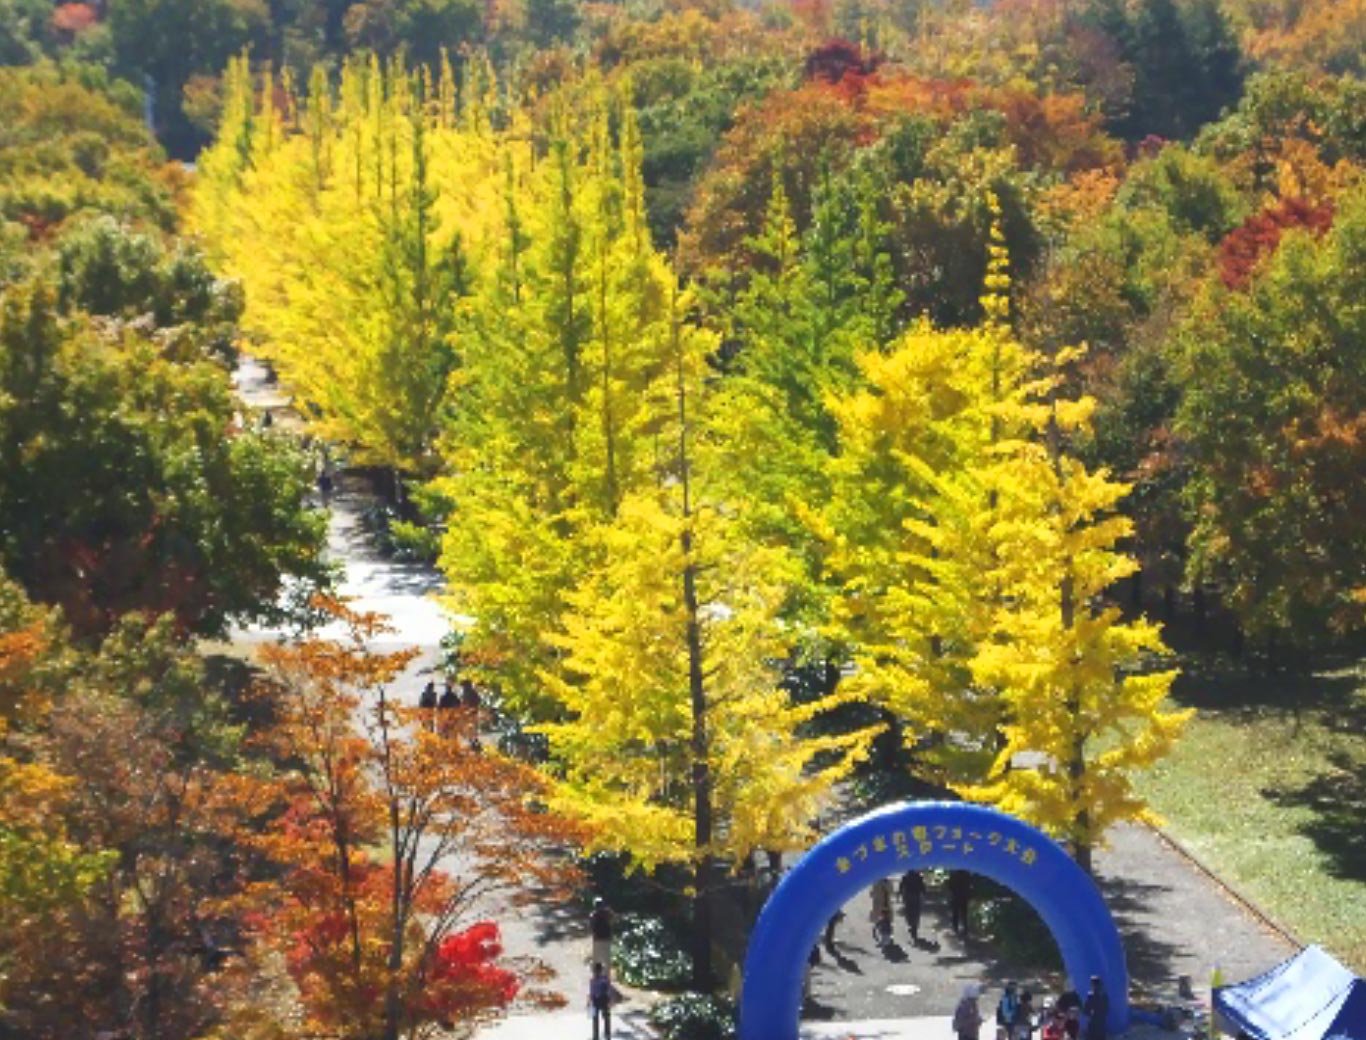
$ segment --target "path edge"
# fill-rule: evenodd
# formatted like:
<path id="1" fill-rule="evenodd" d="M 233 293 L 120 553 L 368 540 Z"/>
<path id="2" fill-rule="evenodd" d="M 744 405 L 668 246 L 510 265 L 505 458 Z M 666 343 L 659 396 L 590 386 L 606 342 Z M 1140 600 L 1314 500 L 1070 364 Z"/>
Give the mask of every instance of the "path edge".
<path id="1" fill-rule="evenodd" d="M 1294 931 L 1274 917 L 1251 898 L 1209 866 L 1183 842 L 1164 828 L 1146 821 L 1144 825 L 1159 840 L 1217 886 L 1231 899 L 1261 924 L 1297 950 L 1304 948 L 1306 944 Z"/>

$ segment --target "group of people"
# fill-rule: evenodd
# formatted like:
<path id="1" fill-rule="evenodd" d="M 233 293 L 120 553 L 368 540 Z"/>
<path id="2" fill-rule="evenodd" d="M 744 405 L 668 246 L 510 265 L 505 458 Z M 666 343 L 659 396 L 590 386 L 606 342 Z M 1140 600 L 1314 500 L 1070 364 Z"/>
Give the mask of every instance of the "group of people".
<path id="1" fill-rule="evenodd" d="M 443 691 L 438 695 L 435 682 L 428 680 L 419 697 L 418 705 L 424 712 L 425 723 L 434 733 L 465 732 L 462 726 L 451 726 L 443 720 L 458 718 L 449 712 L 459 711 L 466 713 L 466 718 L 473 723 L 472 730 L 468 734 L 471 748 L 477 752 L 483 750 L 479 734 L 480 709 L 483 701 L 472 681 L 467 678 L 460 682 L 459 694 L 449 679 L 445 683 Z"/>
<path id="2" fill-rule="evenodd" d="M 418 704 L 421 709 L 439 709 L 443 710 L 459 708 L 478 710 L 483 702 L 471 679 L 465 678 L 460 683 L 459 694 L 450 680 L 446 680 L 443 691 L 438 695 L 435 681 L 428 681 L 421 692 Z"/>
<path id="3" fill-rule="evenodd" d="M 920 943 L 920 927 L 923 903 L 927 889 L 926 883 L 920 871 L 912 870 L 903 873 L 896 886 L 896 893 L 900 900 L 905 922 L 913 945 Z M 869 916 L 873 929 L 874 940 L 880 948 L 888 946 L 893 939 L 893 887 L 889 877 L 875 882 L 870 890 L 872 903 Z M 950 873 L 945 886 L 948 894 L 952 929 L 955 935 L 966 936 L 972 888 L 971 875 L 967 870 L 955 870 Z M 833 943 L 833 931 L 838 919 L 838 914 L 827 927 L 825 941 L 827 948 Z"/>
<path id="4" fill-rule="evenodd" d="M 1032 992 L 1008 980 L 995 1010 L 996 1040 L 1033 1040 L 1037 1032 L 1042 1040 L 1107 1040 L 1106 1025 L 1110 1001 L 1099 976 L 1093 976 L 1085 999 L 1071 989 L 1036 1011 Z M 616 916 L 602 898 L 596 898 L 588 922 L 591 941 L 591 970 L 587 1002 L 592 1021 L 594 1039 L 611 1040 L 611 1008 L 622 998 L 610 979 L 612 945 Z M 967 985 L 951 1020 L 957 1040 L 979 1040 L 983 1019 L 978 1002 L 983 989 L 977 983 Z M 919 871 L 908 871 L 899 879 L 896 888 L 913 941 L 918 941 L 925 882 Z M 947 884 L 956 932 L 966 927 L 967 909 L 971 897 L 970 876 L 967 871 L 954 871 Z M 885 878 L 872 887 L 874 937 L 885 935 L 890 942 L 892 893 L 891 881 Z M 803 998 L 810 998 L 810 966 L 818 957 L 813 949 L 803 986 Z M 826 940 L 828 946 L 838 914 L 827 927 Z M 956 874 L 967 880 L 954 881 Z"/>
<path id="5" fill-rule="evenodd" d="M 474 688 L 474 682 L 469 679 L 460 679 L 460 692 L 456 694 L 454 685 L 447 679 L 443 692 L 437 697 L 436 683 L 428 681 L 428 685 L 422 687 L 422 692 L 418 697 L 418 708 L 474 708 L 476 712 L 482 703 L 478 690 Z"/>
<path id="6" fill-rule="evenodd" d="M 996 1040 L 1031 1040 L 1037 1031 L 1043 1040 L 1081 1040 L 1106 1040 L 1106 1022 L 1109 1012 L 1109 1000 L 1100 978 L 1094 975 L 1090 981 L 1090 989 L 1084 1000 L 1073 990 L 1067 990 L 1040 1011 L 1036 1011 L 1031 991 L 1018 989 L 1015 982 L 1008 982 L 996 1008 Z M 978 1040 L 983 1019 L 978 1004 L 982 989 L 975 983 L 966 987 L 953 1015 L 953 1027 L 957 1040 Z"/>

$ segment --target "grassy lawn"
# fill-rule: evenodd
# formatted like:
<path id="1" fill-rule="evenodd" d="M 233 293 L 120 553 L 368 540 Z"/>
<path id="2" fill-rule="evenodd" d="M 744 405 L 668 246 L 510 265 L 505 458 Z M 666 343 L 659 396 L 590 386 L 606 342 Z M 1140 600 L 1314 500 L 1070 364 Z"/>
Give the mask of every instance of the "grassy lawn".
<path id="1" fill-rule="evenodd" d="M 1366 972 L 1366 659 L 1309 675 L 1268 676 L 1191 668 L 1174 693 L 1179 704 L 1199 709 L 1182 742 L 1167 761 L 1140 780 L 1140 786 L 1173 835 L 1218 874 L 1306 942 L 1318 942 L 1359 972 Z"/>

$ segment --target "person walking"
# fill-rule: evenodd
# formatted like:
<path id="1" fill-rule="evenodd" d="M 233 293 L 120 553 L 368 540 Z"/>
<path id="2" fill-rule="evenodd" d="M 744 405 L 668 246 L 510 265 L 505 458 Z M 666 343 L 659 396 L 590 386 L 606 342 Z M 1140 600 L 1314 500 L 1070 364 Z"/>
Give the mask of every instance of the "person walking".
<path id="1" fill-rule="evenodd" d="M 925 890 L 925 883 L 919 871 L 913 870 L 904 873 L 898 885 L 898 890 L 906 923 L 913 943 L 919 943 L 919 929 L 921 917 L 922 901 Z"/>
<path id="2" fill-rule="evenodd" d="M 437 706 L 438 696 L 434 681 L 428 681 L 423 688 L 419 697 L 419 707 L 425 709 L 435 709 Z"/>
<path id="3" fill-rule="evenodd" d="M 783 874 L 783 854 L 781 850 L 768 849 L 765 853 L 770 884 L 770 889 L 776 886 Z"/>
<path id="4" fill-rule="evenodd" d="M 478 712 L 483 701 L 472 680 L 466 678 L 461 681 L 461 707 Z"/>
<path id="5" fill-rule="evenodd" d="M 1107 1032 L 1107 1021 L 1109 1009 L 1109 1000 L 1099 976 L 1092 976 L 1090 980 L 1090 989 L 1082 1008 L 1085 1019 L 1084 1035 L 1086 1040 L 1106 1040 Z"/>
<path id="6" fill-rule="evenodd" d="M 610 978 L 611 962 L 611 951 L 615 916 L 603 899 L 599 897 L 594 900 L 593 908 L 589 918 L 590 931 L 592 942 L 592 960 L 605 966 L 605 970 Z"/>
<path id="7" fill-rule="evenodd" d="M 438 705 L 441 710 L 450 710 L 460 707 L 460 701 L 456 691 L 448 680 L 444 685 L 443 691 L 439 699 Z"/>
<path id="8" fill-rule="evenodd" d="M 881 878 L 873 884 L 870 891 L 871 899 L 870 920 L 873 926 L 873 937 L 878 947 L 884 947 L 890 942 L 892 929 L 892 890 L 890 880 L 886 878 Z"/>
<path id="9" fill-rule="evenodd" d="M 972 889 L 971 875 L 968 871 L 959 869 L 951 871 L 947 884 L 949 890 L 952 928 L 955 935 L 960 935 L 966 938 L 968 933 L 968 919 Z"/>
<path id="10" fill-rule="evenodd" d="M 980 985 L 970 982 L 965 988 L 953 1014 L 952 1025 L 957 1040 L 979 1040 L 980 1029 L 982 1022 L 978 1001 L 981 991 Z"/>
<path id="11" fill-rule="evenodd" d="M 1010 1031 L 1015 1019 L 1019 1004 L 1019 1000 L 1015 981 L 1011 980 L 1006 982 L 1005 988 L 996 1008 L 995 1017 L 997 1029 L 997 1040 L 1010 1040 Z"/>
<path id="12" fill-rule="evenodd" d="M 592 976 L 590 980 L 588 1001 L 593 1025 L 593 1040 L 599 1040 L 599 1020 L 603 1027 L 603 1040 L 611 1040 L 611 1021 L 612 987 L 602 961 L 595 961 L 592 966 Z"/>
<path id="13" fill-rule="evenodd" d="M 459 707 L 459 699 L 448 680 L 437 703 L 438 711 L 434 726 L 439 733 L 449 735 L 456 727 L 451 726 L 452 716 L 445 714 Z"/>

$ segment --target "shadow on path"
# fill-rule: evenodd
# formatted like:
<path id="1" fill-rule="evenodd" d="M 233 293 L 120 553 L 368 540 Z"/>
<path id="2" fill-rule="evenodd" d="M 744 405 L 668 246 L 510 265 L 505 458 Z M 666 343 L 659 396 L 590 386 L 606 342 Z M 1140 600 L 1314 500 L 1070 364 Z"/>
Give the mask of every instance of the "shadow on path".
<path id="1" fill-rule="evenodd" d="M 1097 883 L 1114 918 L 1123 940 L 1131 980 L 1151 986 L 1164 985 L 1175 976 L 1174 965 L 1179 950 L 1176 946 L 1156 936 L 1148 919 L 1162 896 L 1170 891 L 1169 886 L 1122 877 L 1100 877 Z"/>

